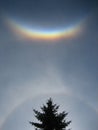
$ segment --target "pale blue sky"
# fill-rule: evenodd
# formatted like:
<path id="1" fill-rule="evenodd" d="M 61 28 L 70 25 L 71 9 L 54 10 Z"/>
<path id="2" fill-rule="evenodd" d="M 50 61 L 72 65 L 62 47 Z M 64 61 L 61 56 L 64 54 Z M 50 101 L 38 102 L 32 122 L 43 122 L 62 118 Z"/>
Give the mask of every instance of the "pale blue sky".
<path id="1" fill-rule="evenodd" d="M 7 1 L 5 0 L 1 0 L 0 7 L 1 12 L 0 31 L 0 130 L 34 130 L 34 128 L 27 122 L 31 120 L 35 120 L 33 114 L 32 107 L 38 109 L 49 97 L 53 98 L 55 102 L 61 105 L 61 110 L 65 110 L 69 112 L 68 120 L 72 120 L 72 124 L 69 126 L 74 130 L 98 130 L 98 24 L 97 26 L 98 20 L 97 12 L 98 10 L 98 2 L 95 0 L 32 0 L 26 1 L 11 0 Z M 45 28 L 48 32 L 48 29 L 53 29 L 64 28 L 70 25 L 74 25 L 80 21 L 83 21 L 81 28 L 81 33 L 73 38 L 66 39 L 62 39 L 58 41 L 51 42 L 47 41 L 32 41 L 28 39 L 23 39 L 17 36 L 7 25 L 4 21 L 6 21 L 4 18 L 6 14 L 10 18 L 18 21 L 23 24 L 28 23 L 28 27 L 30 25 L 37 27 Z"/>

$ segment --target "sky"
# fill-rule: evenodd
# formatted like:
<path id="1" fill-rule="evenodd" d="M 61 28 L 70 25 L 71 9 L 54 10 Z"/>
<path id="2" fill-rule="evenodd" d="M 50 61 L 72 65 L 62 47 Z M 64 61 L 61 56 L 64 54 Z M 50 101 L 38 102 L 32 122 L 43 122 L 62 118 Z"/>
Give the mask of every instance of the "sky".
<path id="1" fill-rule="evenodd" d="M 46 102 L 51 96 L 54 102 L 60 105 L 60 111 L 64 111 L 69 112 L 67 119 L 73 121 L 69 127 L 73 130 L 98 130 L 98 13 L 98 0 L 1 0 L 0 3 L 0 130 L 34 130 L 34 127 L 29 124 L 29 121 L 36 121 L 32 108 L 40 110 L 40 106 Z"/>

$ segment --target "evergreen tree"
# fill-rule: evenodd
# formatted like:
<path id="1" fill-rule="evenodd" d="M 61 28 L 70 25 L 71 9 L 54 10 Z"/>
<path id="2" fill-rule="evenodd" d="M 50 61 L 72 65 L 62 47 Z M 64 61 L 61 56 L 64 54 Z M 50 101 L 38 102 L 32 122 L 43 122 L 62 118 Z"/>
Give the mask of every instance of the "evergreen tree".
<path id="1" fill-rule="evenodd" d="M 64 111 L 60 113 L 57 113 L 59 106 L 55 104 L 53 104 L 53 102 L 51 98 L 47 101 L 46 105 L 43 105 L 43 107 L 41 107 L 42 112 L 40 112 L 34 109 L 35 116 L 40 123 L 30 122 L 30 124 L 34 125 L 36 129 L 36 130 L 40 129 L 38 130 L 64 130 L 64 129 L 66 130 L 66 127 L 72 122 L 70 121 L 66 121 L 65 117 L 69 114 Z"/>

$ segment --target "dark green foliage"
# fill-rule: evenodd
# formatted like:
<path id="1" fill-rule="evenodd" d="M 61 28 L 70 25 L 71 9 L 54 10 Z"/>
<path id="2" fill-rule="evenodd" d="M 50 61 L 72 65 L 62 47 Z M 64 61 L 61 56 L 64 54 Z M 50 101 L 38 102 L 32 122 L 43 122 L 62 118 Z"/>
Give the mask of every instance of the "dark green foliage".
<path id="1" fill-rule="evenodd" d="M 46 105 L 43 105 L 43 107 L 41 107 L 42 112 L 40 112 L 34 109 L 35 117 L 42 123 L 38 123 L 30 122 L 30 124 L 34 125 L 36 129 L 38 128 L 40 130 L 64 130 L 64 129 L 66 130 L 66 127 L 72 122 L 70 121 L 66 121 L 65 117 L 69 114 L 64 111 L 60 113 L 57 113 L 57 112 L 59 108 L 60 107 L 55 104 L 54 105 L 51 98 L 47 101 Z"/>

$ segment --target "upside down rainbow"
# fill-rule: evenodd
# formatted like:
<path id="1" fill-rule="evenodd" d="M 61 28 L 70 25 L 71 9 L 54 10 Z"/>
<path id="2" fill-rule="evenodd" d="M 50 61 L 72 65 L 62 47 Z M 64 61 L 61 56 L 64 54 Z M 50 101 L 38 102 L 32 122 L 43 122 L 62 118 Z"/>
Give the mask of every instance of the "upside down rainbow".
<path id="1" fill-rule="evenodd" d="M 75 25 L 64 29 L 60 29 L 53 31 L 55 30 L 52 30 L 48 31 L 50 30 L 36 29 L 31 28 L 33 27 L 28 27 L 24 26 L 21 24 L 11 19 L 7 19 L 7 23 L 10 27 L 15 32 L 21 36 L 32 40 L 56 40 L 64 38 L 69 38 L 74 37 L 80 32 L 81 28 L 81 23 Z"/>

